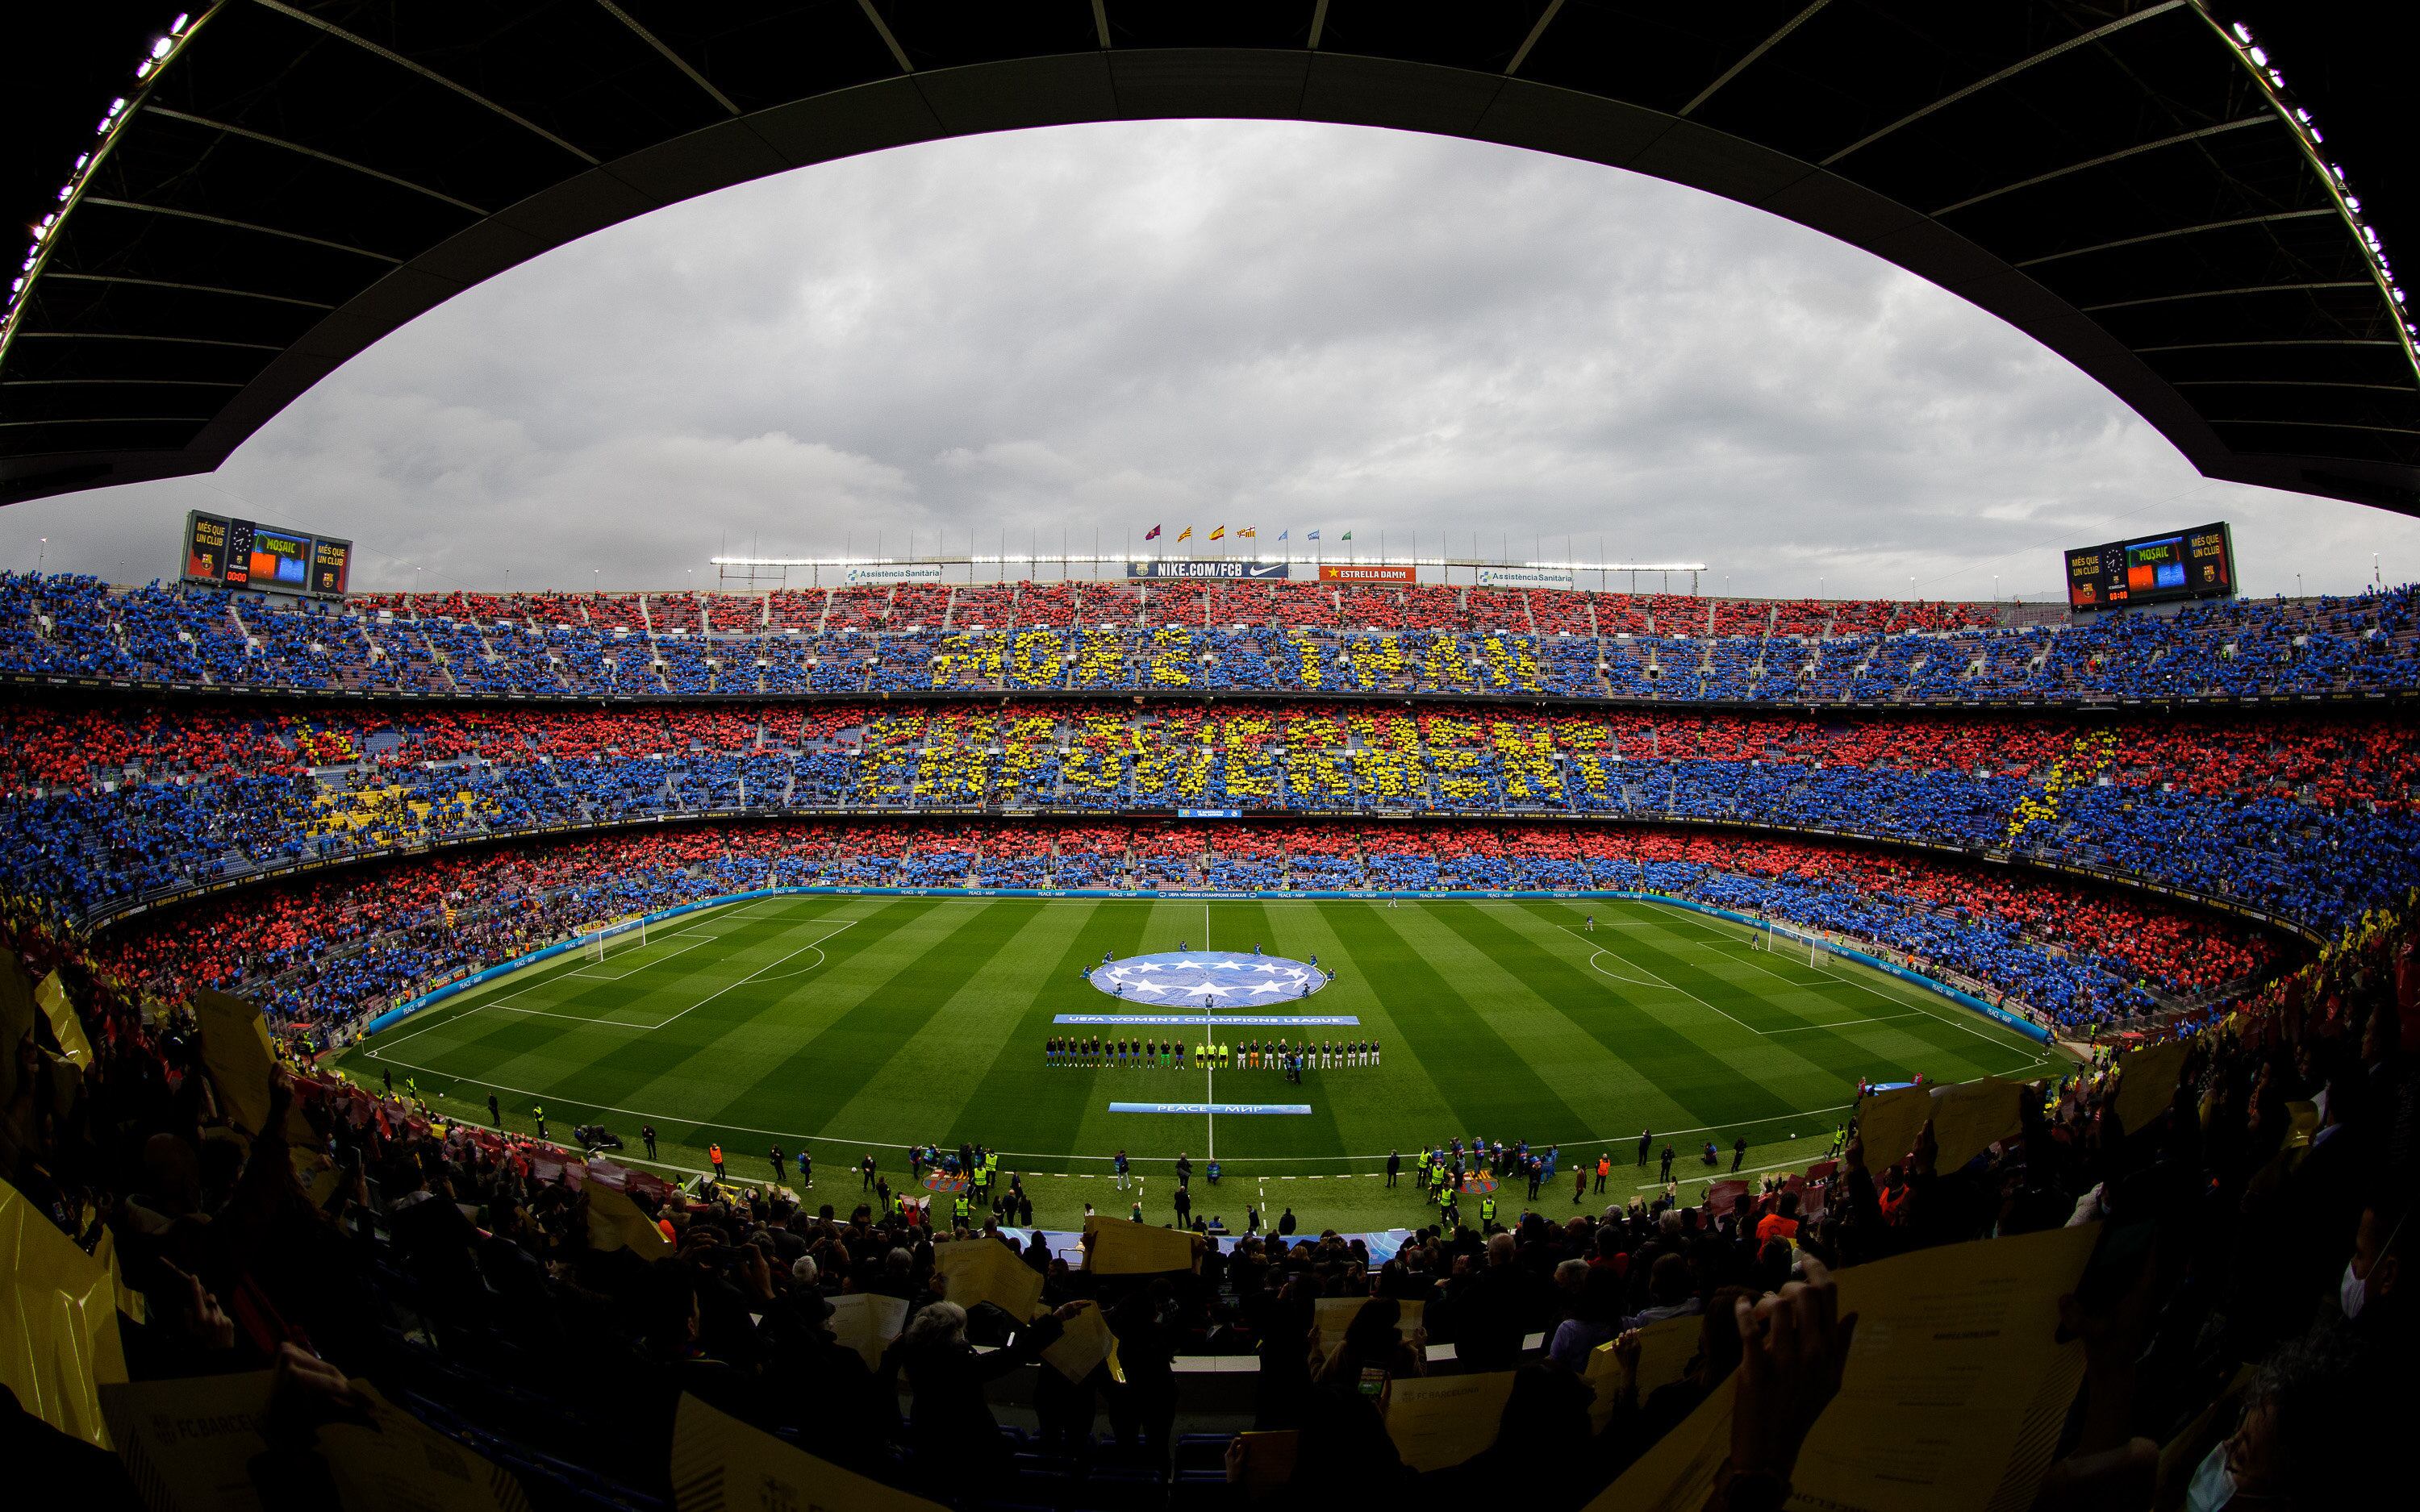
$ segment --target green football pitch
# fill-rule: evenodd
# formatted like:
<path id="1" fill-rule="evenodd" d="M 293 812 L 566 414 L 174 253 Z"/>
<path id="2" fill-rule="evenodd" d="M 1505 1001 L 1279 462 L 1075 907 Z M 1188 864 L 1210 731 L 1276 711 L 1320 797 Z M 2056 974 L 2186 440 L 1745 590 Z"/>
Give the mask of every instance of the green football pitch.
<path id="1" fill-rule="evenodd" d="M 1022 1177 L 1042 1226 L 1075 1227 L 1087 1202 L 1123 1214 L 1137 1193 L 1114 1186 L 1108 1157 L 1129 1152 L 1148 1217 L 1167 1222 L 1174 1157 L 1222 1164 L 1219 1188 L 1195 1180 L 1196 1211 L 1241 1227 L 1247 1201 L 1294 1209 L 1305 1227 L 1375 1228 L 1421 1221 L 1407 1172 L 1413 1148 L 1459 1136 L 1559 1145 L 1563 1173 L 1540 1208 L 1570 1211 L 1573 1162 L 1611 1151 L 1618 1166 L 1604 1201 L 1657 1187 L 1635 1161 L 1641 1128 L 1678 1150 L 1674 1175 L 1692 1195 L 1708 1175 L 1699 1148 L 1748 1139 L 1747 1170 L 1802 1165 L 1823 1155 L 1858 1082 L 2024 1075 L 2066 1064 L 2050 1050 L 1923 989 L 1834 957 L 1754 948 L 1746 929 L 1662 903 L 1605 900 L 1406 901 L 898 898 L 798 895 L 752 900 L 668 920 L 594 953 L 569 953 L 431 1007 L 355 1046 L 341 1063 L 356 1080 L 414 1086 L 439 1114 L 485 1124 L 491 1092 L 508 1128 L 529 1131 L 541 1105 L 552 1138 L 601 1122 L 640 1158 L 640 1126 L 653 1124 L 667 1174 L 704 1170 L 707 1145 L 720 1142 L 732 1178 L 767 1180 L 769 1146 L 814 1154 L 814 1201 L 847 1211 L 860 1198 L 857 1164 L 870 1149 L 894 1186 L 904 1181 L 908 1145 L 982 1143 Z M 1335 970 L 1335 980 L 1309 999 L 1259 1011 L 1357 1016 L 1360 1026 L 1309 1031 L 1380 1041 L 1380 1066 L 1305 1072 L 1299 1086 L 1270 1070 L 1066 1069 L 1044 1063 L 1056 1015 L 1147 1011 L 1095 991 L 1081 975 L 1104 957 L 1176 949 L 1265 950 Z M 1309 1104 L 1307 1116 L 1112 1112 L 1112 1102 Z M 1405 1151 L 1405 1183 L 1389 1191 L 1380 1174 L 1389 1149 Z M 1223 1031 L 1227 1042 L 1302 1030 Z M 1193 1044 L 1199 1030 L 1153 1028 Z"/>

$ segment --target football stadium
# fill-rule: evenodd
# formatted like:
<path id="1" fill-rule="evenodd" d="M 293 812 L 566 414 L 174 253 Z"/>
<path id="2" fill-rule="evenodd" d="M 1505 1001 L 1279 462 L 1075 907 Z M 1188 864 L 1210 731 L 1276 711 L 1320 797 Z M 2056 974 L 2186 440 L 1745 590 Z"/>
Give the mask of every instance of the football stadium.
<path id="1" fill-rule="evenodd" d="M 973 136 L 1008 159 L 1049 128 L 1251 119 L 1435 134 L 1655 179 L 1795 223 L 1982 310 L 2088 378 L 2209 484 L 2283 491 L 2378 533 L 2420 511 L 2420 339 L 2360 186 L 2410 169 L 2335 154 L 2315 103 L 2362 120 L 2352 28 L 2288 33 L 2345 61 L 2325 100 L 2291 89 L 2263 29 L 2205 1 L 1745 4 L 1694 17 L 1606 0 L 1455 6 L 822 3 L 442 5 L 220 0 L 142 21 L 134 70 L 55 50 L 74 169 L 46 188 L 0 322 L 0 517 L 132 496 L 166 571 L 107 572 L 40 534 L 0 583 L 0 1402 L 12 1504 L 184 1511 L 317 1506 L 706 1512 L 729 1506 L 1202 1512 L 1393 1494 L 1509 1494 L 1551 1509 L 2343 1508 L 2392 1496 L 2379 1448 L 2415 1419 L 2409 1258 L 2420 1047 L 2420 589 L 2364 561 L 2307 594 L 2205 500 L 2125 497 L 2106 533 L 2031 552 L 2045 595 L 1827 591 L 1821 555 L 1780 592 L 1732 594 L 1724 563 L 1415 532 L 1102 510 L 1118 548 L 858 549 L 919 527 L 794 501 L 803 553 L 724 547 L 615 588 L 571 515 L 490 581 L 434 584 L 387 551 L 415 506 L 252 501 L 211 480 L 286 409 L 428 311 L 607 228 L 760 178 Z"/>

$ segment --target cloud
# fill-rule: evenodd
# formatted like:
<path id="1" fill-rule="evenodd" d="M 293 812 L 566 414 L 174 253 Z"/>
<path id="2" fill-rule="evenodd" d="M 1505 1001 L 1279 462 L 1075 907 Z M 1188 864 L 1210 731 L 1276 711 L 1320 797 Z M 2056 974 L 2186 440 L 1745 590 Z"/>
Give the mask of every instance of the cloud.
<path id="1" fill-rule="evenodd" d="M 1590 164 L 1408 133 L 1284 123 L 1158 122 L 983 136 L 854 159 L 739 187 L 592 235 L 471 290 L 362 354 L 263 428 L 218 474 L 0 509 L 0 562 L 59 565 L 142 579 L 169 569 L 185 508 L 250 514 L 354 536 L 363 586 L 685 585 L 726 545 L 780 553 L 981 549 L 1123 545 L 1154 523 L 1250 524 L 1435 549 L 1575 552 L 1714 563 L 1709 590 L 1950 594 L 2055 592 L 2060 547 L 2227 517 L 2254 590 L 2357 587 L 2380 550 L 2388 578 L 2420 578 L 2420 524 L 2366 509 L 2201 481 L 2164 441 L 2083 374 L 1996 319 L 1868 255 L 1742 206 Z"/>

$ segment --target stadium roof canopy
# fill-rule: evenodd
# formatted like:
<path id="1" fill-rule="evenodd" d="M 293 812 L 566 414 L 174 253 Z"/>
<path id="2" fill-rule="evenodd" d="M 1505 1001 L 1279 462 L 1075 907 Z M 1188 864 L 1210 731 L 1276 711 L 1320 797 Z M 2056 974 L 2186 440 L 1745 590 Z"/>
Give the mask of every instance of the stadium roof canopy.
<path id="1" fill-rule="evenodd" d="M 2195 0 L 1747 0 L 1689 6 L 1604 0 L 218 0 L 168 35 L 108 115 L 23 268 L 0 330 L 0 501 L 209 470 L 291 400 L 365 346 L 465 287 L 574 238 L 694 194 L 806 164 L 929 139 L 1051 124 L 1161 117 L 1298 118 L 1436 132 L 1590 160 L 1705 189 L 1855 243 L 2009 320 L 2097 378 L 2211 475 L 2420 512 L 2420 367 L 2383 253 L 2263 52 Z"/>

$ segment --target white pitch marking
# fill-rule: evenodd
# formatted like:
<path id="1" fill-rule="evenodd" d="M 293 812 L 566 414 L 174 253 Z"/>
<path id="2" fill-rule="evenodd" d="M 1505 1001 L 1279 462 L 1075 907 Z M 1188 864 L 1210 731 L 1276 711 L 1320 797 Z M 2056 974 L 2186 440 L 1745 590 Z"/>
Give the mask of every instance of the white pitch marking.
<path id="1" fill-rule="evenodd" d="M 693 1004 L 666 1019 L 651 1026 L 592 1016 L 562 1013 L 551 1011 L 521 1007 L 512 1004 L 511 999 L 558 980 L 582 975 L 581 969 L 573 971 L 541 975 L 527 984 L 504 995 L 473 1005 L 467 1011 L 431 1023 L 415 1029 L 385 1044 L 377 1047 L 373 1054 L 379 1058 L 385 1058 L 384 1052 L 418 1035 L 447 1024 L 458 1023 L 480 1012 L 497 1009 L 535 1016 L 543 1016 L 561 1019 L 588 1026 L 638 1030 L 642 1032 L 653 1032 L 709 999 L 702 999 L 700 1004 Z M 841 932 L 835 929 L 801 949 L 768 964 L 768 970 L 772 965 L 778 965 L 807 949 L 813 949 Z M 728 915 L 722 916 L 726 919 L 735 919 L 744 917 L 745 910 L 755 905 L 747 904 Z M 659 962 L 633 968 L 626 976 L 645 970 Z M 724 934 L 706 935 L 700 943 L 706 943 L 709 940 L 726 938 Z M 852 919 L 841 923 L 841 929 L 852 926 L 857 920 Z M 821 923 L 837 921 L 828 918 L 807 922 Z M 740 981 L 729 985 L 736 986 L 753 979 L 744 978 Z M 594 980 L 617 980 L 621 978 L 591 979 Z M 671 955 L 659 959 L 670 960 Z M 720 991 L 729 991 L 727 987 Z M 682 953 L 676 950 L 674 955 Z"/>
<path id="2" fill-rule="evenodd" d="M 1886 994 L 1869 984 L 1839 975 L 1827 967 L 1813 967 L 1823 975 L 1889 1003 L 1912 1008 L 1920 1014 L 1979 1038 L 2003 1050 L 2019 1051 L 2020 1047 L 2009 1044 L 1972 1026 L 1932 1011 L 1923 1004 Z M 1665 909 L 1729 943 L 1732 943 L 1728 935 L 1684 910 L 1648 900 L 1650 905 Z M 1811 984 L 1795 982 L 1755 963 L 1745 963 L 1784 982 L 1803 988 Z"/>
<path id="3" fill-rule="evenodd" d="M 1649 970 L 1649 975 L 1656 979 L 1652 982 L 1641 982 L 1622 978 L 1595 964 L 1595 956 L 1591 955 L 1590 964 L 1593 968 L 1614 980 L 1630 980 L 1636 985 L 1656 985 L 1679 993 L 1752 1033 L 1763 1035 L 1765 1031 L 1760 1030 L 1741 1020 L 1692 992 L 1662 979 Z M 1594 953 L 1608 955 L 1627 965 L 1637 965 L 1599 947 Z M 1565 925 L 1555 925 L 1586 944 L 1584 935 Z M 1637 966 L 1639 970 L 1648 971 L 1644 966 Z"/>
<path id="4" fill-rule="evenodd" d="M 660 1029 L 737 987 L 753 981 L 765 972 L 783 964 L 811 949 L 816 949 L 822 941 L 832 937 L 857 921 L 852 919 L 814 941 L 780 958 L 748 976 L 732 982 L 653 1026 L 651 1029 Z"/>
<path id="5" fill-rule="evenodd" d="M 721 937 L 714 934 L 692 932 L 681 932 L 671 938 L 694 938 L 693 943 L 657 958 L 612 974 L 600 974 L 592 968 L 583 966 L 565 975 L 603 981 L 620 981 L 637 974 L 653 968 L 704 944 Z"/>

